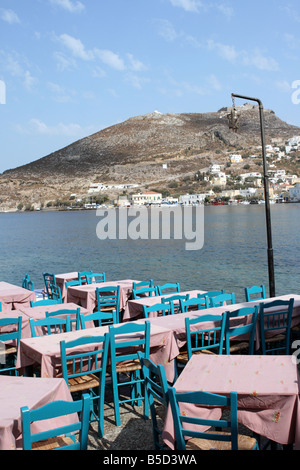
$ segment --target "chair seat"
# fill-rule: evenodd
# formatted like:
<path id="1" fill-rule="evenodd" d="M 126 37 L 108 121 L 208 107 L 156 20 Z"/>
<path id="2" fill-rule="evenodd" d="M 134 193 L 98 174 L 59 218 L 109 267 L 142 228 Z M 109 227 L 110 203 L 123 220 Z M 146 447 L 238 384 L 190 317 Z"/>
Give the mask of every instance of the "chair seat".
<path id="1" fill-rule="evenodd" d="M 230 347 L 230 353 L 234 353 L 246 350 L 247 352 L 249 349 L 249 343 L 245 342 L 239 342 L 241 343 L 232 344 Z"/>
<path id="2" fill-rule="evenodd" d="M 64 436 L 60 436 L 52 438 L 41 441 L 36 442 L 32 444 L 32 450 L 50 450 L 69 445 L 73 444 L 74 442 L 70 437 Z"/>
<path id="3" fill-rule="evenodd" d="M 188 354 L 187 352 L 183 351 L 176 357 L 177 361 L 182 363 L 186 363 L 189 361 Z M 216 354 L 212 351 L 210 350 L 202 350 L 200 351 L 195 351 L 194 350 L 193 355 L 207 354 L 214 355 Z"/>
<path id="4" fill-rule="evenodd" d="M 217 441 L 206 439 L 193 438 L 188 440 L 186 444 L 186 450 L 208 450 L 212 449 L 221 450 L 231 450 L 231 442 L 227 442 Z M 238 434 L 238 450 L 253 450 L 257 443 L 256 439 L 249 436 Z M 222 432 L 218 432 L 212 431 L 216 434 L 226 435 L 228 433 Z M 209 435 L 210 431 L 207 432 Z"/>
<path id="5" fill-rule="evenodd" d="M 11 354 L 16 354 L 17 352 L 17 348 L 13 346 L 6 346 L 5 350 L 4 351 L 0 351 L 0 357 L 3 356 L 5 356 Z"/>
<path id="6" fill-rule="evenodd" d="M 286 337 L 286 336 L 282 334 L 280 334 L 270 337 L 265 338 L 265 342 L 268 343 L 272 343 L 276 342 L 285 341 Z"/>
<path id="7" fill-rule="evenodd" d="M 134 360 L 123 362 L 125 363 L 121 363 L 117 364 L 116 369 L 117 373 L 127 372 L 131 372 L 136 370 L 140 370 L 141 369 L 141 365 L 139 359 L 134 359 Z"/>
<path id="8" fill-rule="evenodd" d="M 69 388 L 71 392 L 74 392 L 86 390 L 91 388 L 98 387 L 99 385 L 99 380 L 97 376 L 93 374 L 89 375 L 85 375 L 77 377 L 70 378 L 68 382 L 69 382 Z"/>

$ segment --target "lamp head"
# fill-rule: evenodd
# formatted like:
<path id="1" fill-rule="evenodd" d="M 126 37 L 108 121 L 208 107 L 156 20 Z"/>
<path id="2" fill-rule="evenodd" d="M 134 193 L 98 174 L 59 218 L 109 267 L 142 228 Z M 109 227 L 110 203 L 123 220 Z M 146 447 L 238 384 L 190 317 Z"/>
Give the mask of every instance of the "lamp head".
<path id="1" fill-rule="evenodd" d="M 231 112 L 227 115 L 229 127 L 231 129 L 236 133 L 239 127 L 240 113 L 236 110 L 235 105 L 232 109 L 231 107 Z"/>

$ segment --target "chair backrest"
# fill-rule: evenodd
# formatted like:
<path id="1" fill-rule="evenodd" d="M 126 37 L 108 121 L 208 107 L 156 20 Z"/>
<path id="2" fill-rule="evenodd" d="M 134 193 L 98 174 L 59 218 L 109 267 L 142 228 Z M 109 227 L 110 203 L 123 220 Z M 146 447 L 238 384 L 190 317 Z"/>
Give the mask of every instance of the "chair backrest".
<path id="1" fill-rule="evenodd" d="M 177 281 L 177 283 L 166 283 L 160 286 L 156 286 L 158 291 L 158 295 L 163 295 L 163 293 L 170 293 L 175 292 L 179 293 L 180 291 L 180 285 Z"/>
<path id="2" fill-rule="evenodd" d="M 157 365 L 152 362 L 149 358 L 144 358 L 139 350 L 138 355 L 142 367 L 142 371 L 145 383 L 146 391 L 150 408 L 154 445 L 156 450 L 162 450 L 165 448 L 160 438 L 162 431 L 158 424 L 156 409 L 157 404 L 163 405 L 166 412 L 168 404 L 168 390 L 169 386 L 167 380 L 165 370 L 161 364 Z"/>
<path id="3" fill-rule="evenodd" d="M 175 294 L 170 296 L 161 298 L 161 303 L 167 304 L 172 303 L 173 305 L 174 312 L 175 314 L 183 312 L 182 311 L 180 300 L 185 301 L 189 299 L 189 294 Z"/>
<path id="4" fill-rule="evenodd" d="M 155 287 L 140 287 L 142 288 L 134 289 L 132 290 L 133 299 L 136 299 L 141 298 L 147 296 L 157 296 L 158 294 L 157 288 Z"/>
<path id="5" fill-rule="evenodd" d="M 93 322 L 95 327 L 97 327 L 112 324 L 116 324 L 117 322 L 117 317 L 116 312 L 114 309 L 111 313 L 109 312 L 94 312 L 90 314 L 86 315 L 80 312 L 79 319 L 81 329 L 85 329 L 86 327 L 86 323 L 89 322 Z"/>
<path id="6" fill-rule="evenodd" d="M 174 387 L 169 387 L 168 395 L 173 417 L 176 443 L 176 450 L 186 450 L 186 442 L 185 437 L 190 437 L 215 441 L 231 442 L 231 450 L 238 450 L 238 432 L 237 409 L 237 393 L 232 391 L 228 397 L 203 391 L 198 391 L 178 393 Z M 191 412 L 186 412 L 184 406 L 185 403 L 189 405 L 192 404 L 209 408 L 210 406 L 215 407 L 225 407 L 230 410 L 230 418 L 217 420 L 201 417 L 191 416 Z M 217 427 L 223 430 L 229 429 L 230 433 L 224 432 L 203 432 L 203 426 L 208 427 Z"/>
<path id="7" fill-rule="evenodd" d="M 53 300 L 57 300 L 62 302 L 62 296 L 60 287 L 55 285 L 52 285 L 51 288 L 51 297 Z"/>
<path id="8" fill-rule="evenodd" d="M 194 298 L 189 298 L 186 300 L 181 300 L 180 302 L 181 306 L 181 310 L 182 312 L 186 312 L 190 310 L 195 310 L 193 311 L 209 308 L 209 302 L 208 297 L 203 294 L 198 294 L 198 296 Z"/>
<path id="9" fill-rule="evenodd" d="M 0 319 L 0 342 L 4 343 L 6 342 L 14 344 L 17 352 L 21 338 L 22 322 L 22 317 L 20 317 Z M 0 374 L 5 373 L 12 373 L 16 374 L 16 353 L 14 358 L 11 363 L 6 363 L 6 352 L 0 348 Z M 11 331 L 5 332 L 5 330 L 13 330 Z"/>
<path id="10" fill-rule="evenodd" d="M 105 277 L 105 272 L 99 273 L 92 272 L 86 274 L 87 284 L 97 283 L 104 282 L 105 282 L 106 276 Z"/>
<path id="11" fill-rule="evenodd" d="M 71 331 L 71 326 L 70 317 L 68 316 L 65 318 L 51 317 L 35 320 L 33 318 L 29 318 L 31 333 L 32 337 L 48 335 L 52 334 L 56 334 Z M 38 328 L 41 333 L 37 334 L 35 329 Z"/>
<path id="12" fill-rule="evenodd" d="M 69 316 L 70 320 L 70 326 L 72 331 L 72 324 L 75 324 L 75 328 L 76 330 L 80 329 L 80 307 L 76 308 L 78 309 L 60 309 L 53 311 L 46 311 L 45 314 L 46 318 L 50 317 L 54 317 L 58 316 L 63 317 Z"/>
<path id="13" fill-rule="evenodd" d="M 88 277 L 91 273 L 92 275 L 92 271 L 80 271 L 82 272 L 78 272 L 78 280 L 80 283 L 80 285 L 85 284 L 92 283 L 90 282 L 92 281 L 88 282 Z"/>
<path id="14" fill-rule="evenodd" d="M 224 313 L 220 315 L 213 315 L 209 314 L 194 318 L 185 318 L 186 333 L 188 358 L 190 359 L 193 353 L 201 351 L 206 351 L 215 352 L 218 354 L 222 354 L 223 350 L 226 316 L 228 314 Z"/>
<path id="15" fill-rule="evenodd" d="M 68 434 L 80 431 L 77 443 L 74 437 L 71 444 L 61 447 L 58 445 L 57 450 L 61 449 L 68 450 L 87 450 L 89 426 L 90 398 L 89 394 L 83 394 L 81 400 L 75 401 L 53 401 L 39 408 L 31 410 L 26 406 L 21 408 L 22 431 L 23 441 L 23 450 L 33 450 L 35 443 L 60 436 L 63 434 Z M 53 429 L 50 423 L 50 429 L 44 431 L 33 433 L 31 423 L 39 421 L 49 420 L 61 417 L 64 421 L 67 415 L 74 415 L 74 419 L 68 423 Z M 57 442 L 63 442 L 61 440 Z"/>
<path id="16" fill-rule="evenodd" d="M 246 302 L 255 301 L 255 300 L 266 299 L 265 286 L 263 285 L 260 286 L 253 286 L 249 288 L 247 287 L 245 288 L 245 292 Z M 255 295 L 258 294 L 260 295 Z M 254 298 L 253 296 L 254 294 Z"/>
<path id="17" fill-rule="evenodd" d="M 45 285 L 45 288 L 48 298 L 52 299 L 52 286 L 56 286 L 56 279 L 55 274 L 46 272 L 43 272 L 43 276 Z"/>
<path id="18" fill-rule="evenodd" d="M 65 282 L 65 288 L 67 289 L 69 287 L 81 285 L 80 281 L 78 280 L 73 280 Z"/>
<path id="19" fill-rule="evenodd" d="M 62 363 L 62 370 L 63 376 L 67 383 L 68 384 L 69 379 L 82 376 L 83 375 L 89 375 L 93 374 L 98 375 L 101 380 L 103 389 L 105 384 L 105 377 L 107 364 L 109 341 L 109 334 L 105 333 L 104 335 L 94 336 L 84 336 L 67 342 L 62 340 L 60 343 L 60 347 Z M 78 350 L 76 351 L 77 346 Z"/>
<path id="20" fill-rule="evenodd" d="M 25 274 L 25 275 L 22 282 L 22 287 L 31 291 L 34 291 L 34 282 L 30 280 L 30 276 L 27 274 Z"/>
<path id="21" fill-rule="evenodd" d="M 173 315 L 174 313 L 174 308 L 173 303 L 166 304 L 162 303 L 158 303 L 151 306 L 149 306 L 143 305 L 143 308 L 144 318 L 149 318 L 149 314 L 151 313 L 155 313 L 154 317 L 155 316 L 160 316 Z"/>
<path id="22" fill-rule="evenodd" d="M 225 302 L 233 305 L 234 303 L 235 305 L 235 294 L 233 293 L 229 293 L 227 294 L 221 294 L 210 298 L 210 306 L 212 307 L 216 307 L 223 306 Z"/>
<path id="23" fill-rule="evenodd" d="M 130 361 L 138 358 L 137 352 L 141 351 L 141 357 L 149 358 L 150 352 L 150 322 L 146 321 L 147 322 L 139 324 L 134 322 L 129 322 L 119 325 L 109 325 L 110 345 L 110 350 L 111 366 L 112 370 L 116 370 L 117 362 Z"/>
<path id="24" fill-rule="evenodd" d="M 111 316 L 111 323 L 119 323 L 120 305 L 120 285 L 116 286 L 108 286 L 96 288 L 96 297 L 97 311 L 106 313 L 108 316 L 109 312 Z M 109 320 L 109 318 L 106 319 Z"/>
<path id="25" fill-rule="evenodd" d="M 148 281 L 133 282 L 133 290 L 136 290 L 143 287 L 153 287 L 153 279 L 151 279 Z"/>
<path id="26" fill-rule="evenodd" d="M 2 312 L 2 302 L 0 302 L 0 312 Z"/>
<path id="27" fill-rule="evenodd" d="M 39 306 L 56 305 L 62 304 L 62 300 L 52 299 L 41 299 L 43 300 L 31 301 L 30 302 L 30 306 L 32 307 Z"/>
<path id="28" fill-rule="evenodd" d="M 234 311 L 228 311 L 226 316 L 225 333 L 225 353 L 230 355 L 230 339 L 235 337 L 247 335 L 246 338 L 249 343 L 248 355 L 254 355 L 254 345 L 256 329 L 258 314 L 258 306 L 256 306 L 252 308 L 247 307 L 238 309 Z M 234 324 L 234 318 L 238 317 L 245 317 L 245 324 Z M 249 317 L 252 319 L 249 321 Z"/>
<path id="29" fill-rule="evenodd" d="M 262 354 L 283 354 L 287 355 L 290 354 L 291 323 L 294 304 L 294 300 L 292 297 L 289 301 L 277 300 L 265 303 L 264 301 L 259 306 L 260 343 L 261 343 Z M 271 343 L 268 345 L 267 339 L 272 337 L 272 335 L 285 335 L 285 340 L 279 344 L 275 343 Z"/>
<path id="30" fill-rule="evenodd" d="M 225 294 L 225 289 L 220 290 L 208 291 L 204 295 L 210 299 L 213 297 L 223 294 Z"/>

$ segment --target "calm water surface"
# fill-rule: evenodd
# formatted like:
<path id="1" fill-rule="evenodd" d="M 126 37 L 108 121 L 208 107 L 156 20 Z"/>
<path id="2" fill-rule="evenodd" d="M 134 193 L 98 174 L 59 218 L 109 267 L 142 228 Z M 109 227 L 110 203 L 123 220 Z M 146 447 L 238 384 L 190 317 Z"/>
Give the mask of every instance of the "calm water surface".
<path id="1" fill-rule="evenodd" d="M 35 288 L 43 287 L 42 271 L 62 273 L 87 269 L 100 272 L 105 271 L 107 280 L 112 280 L 129 278 L 143 280 L 152 278 L 156 284 L 179 281 L 182 290 L 195 289 L 212 290 L 225 288 L 227 292 L 235 292 L 237 301 L 244 301 L 244 287 L 264 283 L 268 291 L 267 247 L 265 217 L 265 209 L 263 205 L 249 205 L 247 206 L 208 206 L 204 208 L 204 247 L 199 251 L 186 251 L 184 240 L 99 240 L 96 234 L 96 228 L 100 218 L 96 216 L 96 211 L 8 213 L 0 213 L 0 232 L 1 240 L 0 263 L 0 280 L 20 285 L 24 274 L 28 273 L 35 284 Z M 271 206 L 272 231 L 275 269 L 275 281 L 276 295 L 288 293 L 300 293 L 299 279 L 300 251 L 300 204 L 276 204 Z"/>

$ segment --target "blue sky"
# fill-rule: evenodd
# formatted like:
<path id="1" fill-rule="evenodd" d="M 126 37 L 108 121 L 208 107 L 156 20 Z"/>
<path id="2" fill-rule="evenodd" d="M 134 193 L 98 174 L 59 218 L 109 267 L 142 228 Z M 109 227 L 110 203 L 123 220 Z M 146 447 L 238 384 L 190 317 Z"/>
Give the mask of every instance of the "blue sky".
<path id="1" fill-rule="evenodd" d="M 300 126 L 300 0 L 207 0 L 0 0 L 0 113 L 1 119 L 0 172 L 31 162 L 93 133 L 137 115 L 158 111 L 165 113 L 214 112 L 224 106 L 231 106 L 231 92 L 262 99 L 265 108 L 273 109 L 280 118 L 289 123 Z"/>

